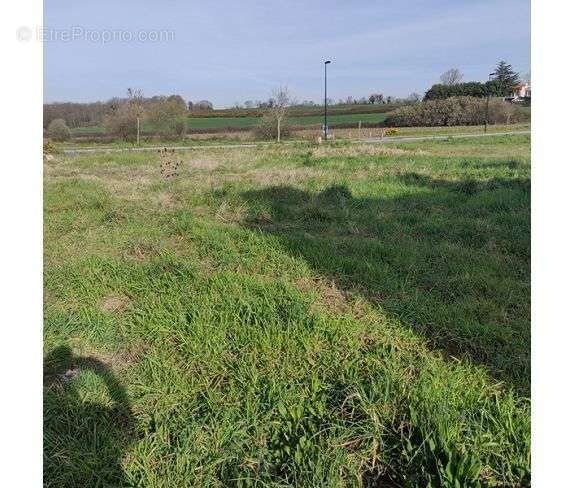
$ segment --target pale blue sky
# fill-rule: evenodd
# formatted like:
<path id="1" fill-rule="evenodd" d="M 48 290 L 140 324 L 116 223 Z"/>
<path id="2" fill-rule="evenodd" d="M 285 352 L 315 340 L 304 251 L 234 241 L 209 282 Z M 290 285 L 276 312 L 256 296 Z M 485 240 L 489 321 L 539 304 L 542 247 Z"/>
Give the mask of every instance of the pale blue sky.
<path id="1" fill-rule="evenodd" d="M 530 2 L 526 0 L 427 0 L 395 1 L 332 0 L 236 1 L 134 0 L 83 2 L 68 0 L 44 0 L 44 29 L 53 29 L 51 36 L 76 35 L 77 39 L 44 41 L 44 101 L 94 101 L 124 95 L 127 87 L 141 88 L 146 96 L 178 93 L 188 100 L 209 99 L 217 106 L 225 106 L 251 99 L 265 99 L 279 84 L 286 85 L 299 100 L 309 99 L 321 101 L 323 86 L 323 59 L 333 59 L 329 69 L 329 96 L 336 99 L 378 92 L 394 96 L 406 96 L 414 91 L 422 93 L 438 80 L 441 73 L 452 67 L 461 68 L 466 81 L 485 80 L 499 59 L 504 59 L 521 73 L 530 67 Z M 128 32 L 123 36 L 137 36 L 139 32 L 169 31 L 168 39 L 157 42 L 132 40 L 101 42 L 112 31 Z"/>

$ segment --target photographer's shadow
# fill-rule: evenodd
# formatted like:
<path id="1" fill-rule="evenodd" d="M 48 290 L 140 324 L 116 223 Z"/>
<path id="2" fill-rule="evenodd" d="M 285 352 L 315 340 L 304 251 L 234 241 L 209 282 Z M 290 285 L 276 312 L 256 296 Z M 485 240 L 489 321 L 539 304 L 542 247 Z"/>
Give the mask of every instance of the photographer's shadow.
<path id="1" fill-rule="evenodd" d="M 44 486 L 77 487 L 130 486 L 125 476 L 121 463 L 127 449 L 134 440 L 134 420 L 126 393 L 108 366 L 96 358 L 75 356 L 69 347 L 63 345 L 53 350 L 44 360 Z M 108 401 L 103 400 L 97 394 L 93 400 L 90 394 L 81 394 L 78 387 L 80 381 L 92 386 L 96 392 L 102 382 L 107 391 Z"/>

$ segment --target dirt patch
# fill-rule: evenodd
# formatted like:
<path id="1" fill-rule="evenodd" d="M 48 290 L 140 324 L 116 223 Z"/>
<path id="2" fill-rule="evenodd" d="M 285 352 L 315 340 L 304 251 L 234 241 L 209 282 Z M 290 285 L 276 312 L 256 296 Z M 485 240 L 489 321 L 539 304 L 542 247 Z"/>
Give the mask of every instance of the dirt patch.
<path id="1" fill-rule="evenodd" d="M 102 311 L 109 313 L 120 313 L 126 310 L 130 306 L 131 302 L 129 298 L 123 295 L 109 295 L 102 300 L 101 307 Z"/>
<path id="2" fill-rule="evenodd" d="M 323 311 L 327 311 L 333 313 L 343 313 L 350 310 L 349 303 L 350 296 L 348 292 L 339 289 L 333 281 L 326 283 L 322 280 L 318 278 L 303 278 L 297 281 L 297 287 L 304 292 L 314 292 L 318 294 L 320 298 L 314 303 Z"/>
<path id="3" fill-rule="evenodd" d="M 137 347 L 132 347 L 130 350 L 117 352 L 110 354 L 102 354 L 96 355 L 100 361 L 113 368 L 117 368 L 127 366 L 136 363 L 141 360 L 145 352 L 145 347 L 141 346 Z"/>
<path id="4" fill-rule="evenodd" d="M 132 242 L 124 249 L 124 254 L 141 262 L 147 261 L 153 257 L 159 255 L 159 249 L 156 244 L 147 242 Z"/>
<path id="5" fill-rule="evenodd" d="M 169 208 L 175 207 L 177 203 L 177 199 L 173 196 L 173 194 L 167 192 L 163 192 L 159 194 L 158 194 L 156 198 L 157 203 L 162 207 Z"/>
<path id="6" fill-rule="evenodd" d="M 126 351 L 122 351 L 111 353 L 104 353 L 97 351 L 84 351 L 74 354 L 70 348 L 65 346 L 60 349 L 69 351 L 64 357 L 60 358 L 61 364 L 61 368 L 59 371 L 57 365 L 44 363 L 43 387 L 47 389 L 52 388 L 63 388 L 68 384 L 78 379 L 83 370 L 103 371 L 110 370 L 118 370 L 135 363 L 141 360 L 145 352 L 146 347 L 142 345 L 133 347 Z"/>

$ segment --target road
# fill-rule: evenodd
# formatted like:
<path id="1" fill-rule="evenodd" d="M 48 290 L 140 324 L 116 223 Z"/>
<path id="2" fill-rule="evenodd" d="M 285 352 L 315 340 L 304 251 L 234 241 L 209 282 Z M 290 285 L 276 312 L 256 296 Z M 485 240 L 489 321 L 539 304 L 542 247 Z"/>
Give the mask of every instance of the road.
<path id="1" fill-rule="evenodd" d="M 157 146 L 126 148 L 94 147 L 82 148 L 64 149 L 63 152 L 67 154 L 107 152 L 128 152 L 157 151 L 166 148 L 179 151 L 205 149 L 244 148 L 249 148 L 272 145 L 274 142 L 261 142 L 259 143 L 231 144 L 203 145 L 191 146 Z M 444 140 L 466 138 L 474 138 L 498 136 L 511 135 L 528 135 L 532 132 L 529 130 L 522 130 L 522 131 L 477 133 L 444 135 L 414 136 L 390 136 L 382 138 L 371 138 L 351 140 L 350 143 L 374 143 L 378 144 L 391 143 L 414 142 L 428 140 Z M 300 141 L 287 141 L 282 144 L 295 144 Z"/>

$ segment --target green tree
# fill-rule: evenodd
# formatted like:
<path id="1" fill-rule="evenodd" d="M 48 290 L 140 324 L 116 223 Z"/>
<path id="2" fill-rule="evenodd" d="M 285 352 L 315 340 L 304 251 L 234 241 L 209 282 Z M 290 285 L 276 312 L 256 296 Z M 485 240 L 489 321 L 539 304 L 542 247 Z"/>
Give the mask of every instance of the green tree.
<path id="1" fill-rule="evenodd" d="M 449 85 L 445 84 L 435 84 L 425 93 L 424 100 L 426 101 L 430 100 L 445 99 L 452 97 L 459 96 L 484 97 L 487 93 L 487 85 L 479 82 L 467 82 L 465 83 L 458 83 Z"/>
<path id="2" fill-rule="evenodd" d="M 494 70 L 495 76 L 493 81 L 495 81 L 501 95 L 507 95 L 511 93 L 520 80 L 520 75 L 512 69 L 512 66 L 503 60 L 498 62 L 495 72 Z"/>

